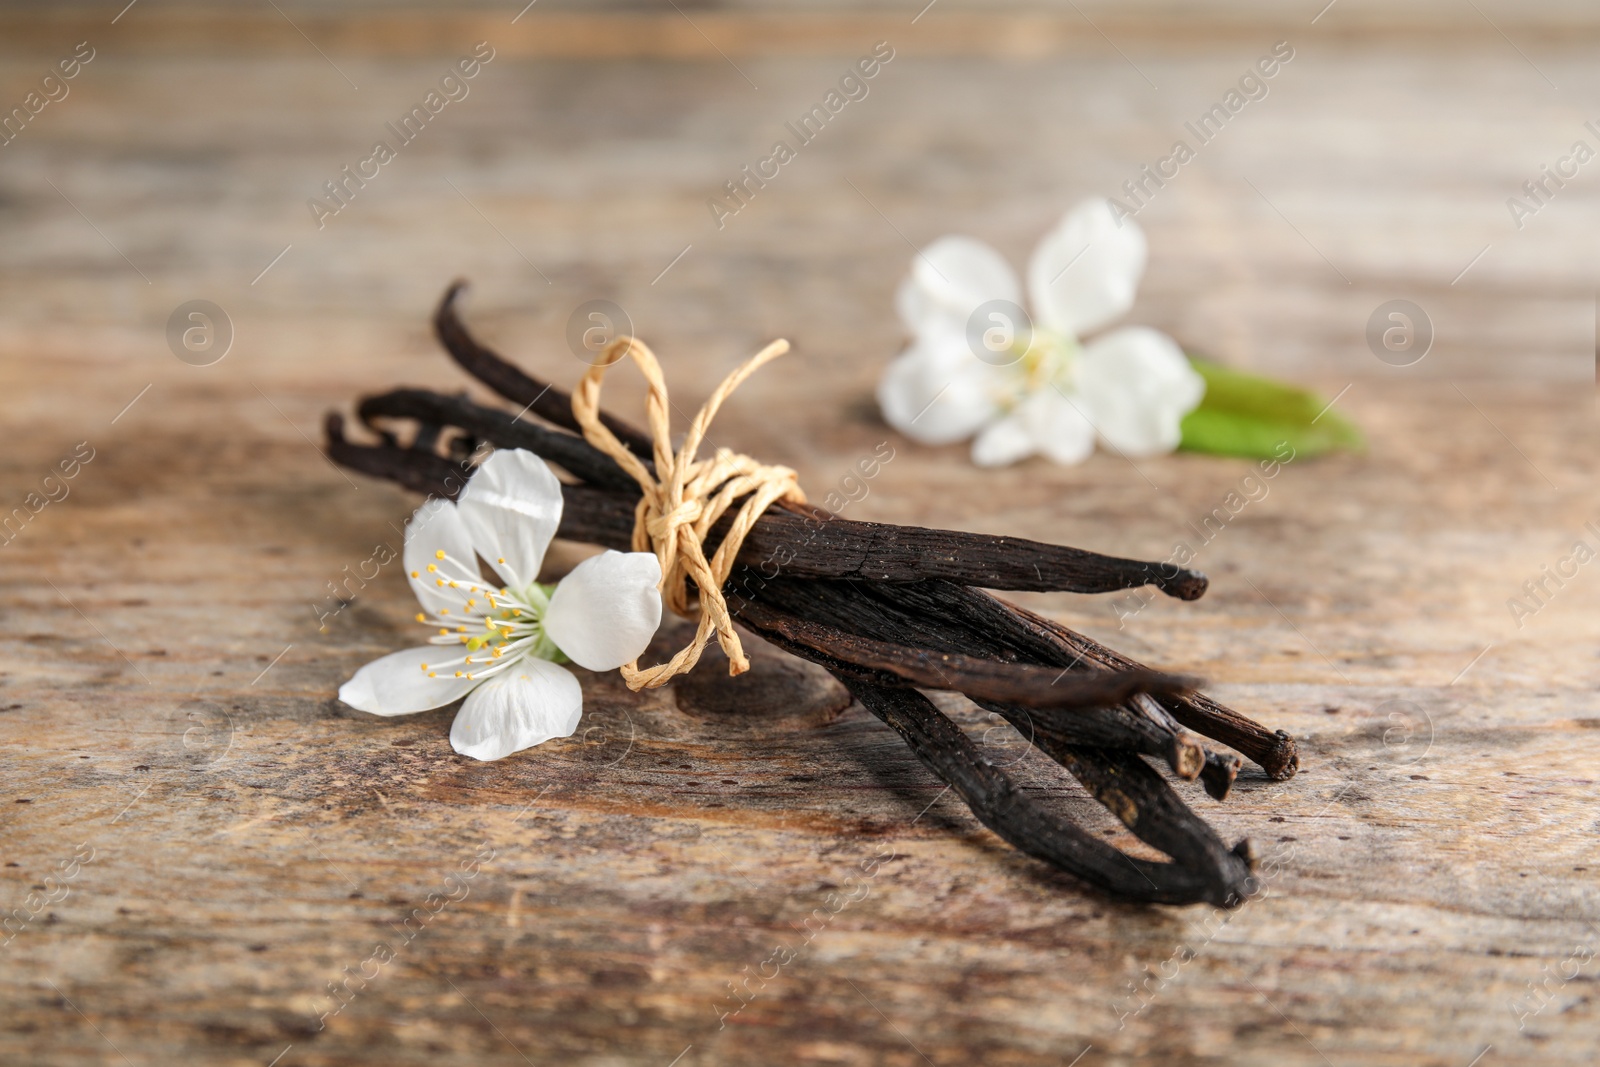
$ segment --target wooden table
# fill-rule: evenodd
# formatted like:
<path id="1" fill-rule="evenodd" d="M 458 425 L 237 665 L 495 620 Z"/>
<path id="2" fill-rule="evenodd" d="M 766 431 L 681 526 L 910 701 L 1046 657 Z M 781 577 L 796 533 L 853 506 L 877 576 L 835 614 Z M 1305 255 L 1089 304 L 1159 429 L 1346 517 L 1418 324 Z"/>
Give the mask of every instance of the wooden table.
<path id="1" fill-rule="evenodd" d="M 0 85 L 8 107 L 82 39 L 97 55 L 0 156 L 0 385 L 8 433 L 4 509 L 20 507 L 62 460 L 93 454 L 0 552 L 0 939 L 0 1062 L 24 1064 L 1062 1064 L 1591 1064 L 1597 1043 L 1597 563 L 1583 566 L 1522 619 L 1507 604 L 1594 531 L 1594 232 L 1600 164 L 1590 164 L 1518 231 L 1504 203 L 1600 118 L 1593 32 L 1436 22 L 1395 31 L 1329 14 L 1174 30 L 1133 18 L 1092 30 L 1073 12 L 811 13 L 802 48 L 741 9 L 646 20 L 569 11 L 436 16 L 253 11 L 205 22 L 149 4 L 125 12 L 9 13 Z M 798 351 L 749 382 L 715 424 L 717 441 L 796 468 L 820 497 L 884 440 L 896 453 L 850 516 L 996 531 L 1159 559 L 1247 473 L 1243 463 L 1193 456 L 977 471 L 960 450 L 915 448 L 877 421 L 870 388 L 901 341 L 890 298 L 914 247 L 952 230 L 983 236 L 1017 259 L 1072 201 L 1115 192 L 1279 39 L 1296 58 L 1140 215 L 1153 253 L 1135 316 L 1231 362 L 1314 384 L 1367 430 L 1366 454 L 1293 463 L 1199 555 L 1213 588 L 1200 603 L 1157 602 L 1120 627 L 1108 600 L 1052 594 L 1019 599 L 1155 665 L 1205 676 L 1220 699 L 1299 738 L 1303 771 L 1283 784 L 1247 772 L 1226 804 L 1184 792 L 1229 840 L 1248 835 L 1270 863 L 1265 896 L 1234 912 L 1118 906 L 1018 854 L 979 826 L 893 735 L 816 673 L 768 650 L 740 681 L 705 672 L 667 691 L 630 695 L 615 677 L 585 676 L 585 732 L 508 760 L 480 765 L 449 750 L 450 710 L 385 721 L 337 705 L 335 689 L 359 665 L 410 640 L 408 593 L 390 566 L 338 610 L 328 591 L 396 539 L 415 498 L 332 467 L 317 451 L 322 413 L 390 384 L 466 387 L 429 340 L 426 313 L 452 276 L 476 281 L 471 320 L 539 373 L 570 382 L 582 372 L 562 336 L 580 301 L 615 299 L 661 354 L 684 411 L 760 342 L 787 335 Z M 883 39 L 897 51 L 870 91 L 719 231 L 704 202 Z M 319 231 L 305 204 L 482 38 L 500 49 L 472 85 Z M 1106 813 L 974 708 L 946 704 L 1036 791 L 1122 847 L 1138 848 Z M 1396 297 L 1421 303 L 1438 331 L 1429 357 L 1409 369 L 1380 364 L 1362 336 L 1373 308 Z M 194 298 L 225 309 L 235 338 L 220 363 L 192 367 L 168 350 L 167 317 Z"/>

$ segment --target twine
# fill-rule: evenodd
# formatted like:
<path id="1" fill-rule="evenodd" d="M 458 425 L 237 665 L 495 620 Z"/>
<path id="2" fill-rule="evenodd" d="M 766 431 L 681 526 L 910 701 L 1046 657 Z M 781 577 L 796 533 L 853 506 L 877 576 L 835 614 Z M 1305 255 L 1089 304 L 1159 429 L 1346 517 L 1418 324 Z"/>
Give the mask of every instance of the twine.
<path id="1" fill-rule="evenodd" d="M 611 343 L 581 380 L 572 398 L 572 411 L 589 442 L 616 461 L 640 486 L 643 494 L 636 510 L 632 544 L 634 551 L 653 551 L 662 566 L 661 590 L 666 607 L 683 618 L 699 621 L 694 639 L 667 662 L 641 671 L 635 660 L 620 669 L 630 689 L 654 688 L 694 667 L 713 633 L 730 661 L 729 675 L 740 675 L 750 668 L 721 591 L 743 542 L 764 510 L 776 500 L 806 503 L 794 469 L 761 464 L 748 456 L 719 448 L 711 459 L 695 458 L 700 444 L 721 403 L 753 372 L 790 349 L 787 340 L 774 341 L 727 376 L 693 419 L 682 445 L 675 454 L 671 448 L 668 392 L 658 361 L 648 346 L 632 337 L 621 337 Z M 631 356 L 648 383 L 647 414 L 654 455 L 655 475 L 599 420 L 600 394 L 607 368 L 625 356 Z M 715 554 L 707 560 L 703 540 L 717 522 L 741 496 L 744 500 Z M 693 580 L 698 596 L 698 612 L 691 606 L 688 585 Z"/>

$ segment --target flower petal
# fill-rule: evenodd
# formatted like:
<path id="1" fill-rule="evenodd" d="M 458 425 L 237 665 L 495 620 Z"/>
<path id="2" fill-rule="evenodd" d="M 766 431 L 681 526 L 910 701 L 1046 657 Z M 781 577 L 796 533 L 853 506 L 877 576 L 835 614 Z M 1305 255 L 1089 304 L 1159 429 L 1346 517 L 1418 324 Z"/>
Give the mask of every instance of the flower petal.
<path id="1" fill-rule="evenodd" d="M 1118 450 L 1133 456 L 1171 452 L 1180 443 L 1182 418 L 1199 404 L 1206 386 L 1176 343 L 1164 333 L 1145 327 L 1128 327 L 1111 332 L 1085 347 L 1077 373 L 1077 385 L 1087 412 L 1100 436 Z"/>
<path id="2" fill-rule="evenodd" d="M 902 284 L 896 295 L 896 306 L 906 327 L 917 337 L 964 335 L 968 318 L 979 305 L 998 298 L 1020 303 L 1020 286 L 1015 273 L 1001 254 L 983 241 L 961 236 L 946 236 L 937 240 L 913 257 L 910 276 Z"/>
<path id="3" fill-rule="evenodd" d="M 453 750 L 479 760 L 495 760 L 554 738 L 570 736 L 576 729 L 582 713 L 582 690 L 577 680 L 567 669 L 545 660 L 529 658 L 484 681 L 471 694 L 454 720 L 450 734 Z"/>
<path id="4" fill-rule="evenodd" d="M 385 716 L 415 713 L 443 706 L 465 696 L 478 682 L 454 676 L 454 668 L 439 671 L 437 678 L 430 678 L 422 665 L 453 658 L 452 649 L 439 646 L 426 646 L 393 653 L 360 668 L 352 678 L 341 686 L 338 695 L 340 701 L 358 710 Z"/>
<path id="5" fill-rule="evenodd" d="M 428 570 L 428 565 L 438 565 L 436 554 L 441 550 L 468 569 L 471 574 L 477 574 L 477 560 L 470 538 L 454 503 L 435 498 L 417 510 L 406 526 L 403 562 L 412 588 L 423 608 L 430 613 L 443 608 L 460 612 L 471 592 L 462 588 L 453 589 L 436 585 L 438 574 Z"/>
<path id="6" fill-rule="evenodd" d="M 1083 461 L 1094 451 L 1095 428 L 1084 410 L 1084 404 L 1076 398 L 1057 391 L 1054 384 L 1041 389 L 1020 406 L 1018 411 L 1037 450 L 1058 464 L 1074 465 Z"/>
<path id="7" fill-rule="evenodd" d="M 910 347 L 887 368 L 877 388 L 877 398 L 884 418 L 894 429 L 924 444 L 937 445 L 966 439 L 997 415 L 996 398 L 1002 387 L 998 369 L 982 362 L 964 347 L 922 340 Z"/>
<path id="8" fill-rule="evenodd" d="M 925 321 L 933 315 L 934 309 L 929 298 L 918 285 L 914 274 L 908 274 L 898 285 L 895 295 L 895 306 L 898 314 L 907 331 L 916 336 L 921 336 L 925 330 Z"/>
<path id="9" fill-rule="evenodd" d="M 1031 456 L 1035 450 L 1035 442 L 1026 425 L 1017 413 L 1012 413 L 992 423 L 979 434 L 972 447 L 972 459 L 977 465 L 989 467 L 1006 466 Z"/>
<path id="10" fill-rule="evenodd" d="M 1125 314 L 1132 305 L 1146 259 L 1146 242 L 1142 231 L 1131 218 L 1117 219 L 1108 200 L 1090 199 L 1073 208 L 1054 229 L 1042 239 L 1028 266 L 1028 286 L 1037 326 L 1078 337 L 1091 333 Z"/>
<path id="11" fill-rule="evenodd" d="M 510 449 L 493 452 L 473 473 L 461 495 L 457 508 L 474 547 L 507 585 L 523 587 L 535 580 L 562 515 L 561 485 L 542 458 L 526 450 Z"/>
<path id="12" fill-rule="evenodd" d="M 546 634 L 566 656 L 587 669 L 601 671 L 614 670 L 642 654 L 661 623 L 662 603 L 658 588 L 662 576 L 658 559 L 651 553 L 623 553 L 610 550 L 581 562 L 557 585 L 543 619 Z"/>

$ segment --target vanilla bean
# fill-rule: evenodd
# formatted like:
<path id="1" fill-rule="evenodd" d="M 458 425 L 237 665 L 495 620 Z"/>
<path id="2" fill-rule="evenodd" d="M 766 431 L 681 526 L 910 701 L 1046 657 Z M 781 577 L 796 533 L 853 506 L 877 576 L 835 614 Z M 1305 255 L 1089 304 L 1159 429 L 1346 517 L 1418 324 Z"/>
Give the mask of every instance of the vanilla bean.
<path id="1" fill-rule="evenodd" d="M 1130 753 L 1087 747 L 1069 735 L 1086 720 L 1080 715 L 1048 717 L 1028 713 L 1025 709 L 980 699 L 980 705 L 1005 715 L 1027 739 L 1064 766 L 1139 837 L 1185 864 L 1207 870 L 1215 884 L 1227 886 L 1233 903 L 1249 891 L 1251 862 L 1247 841 L 1229 851 L 1207 824 L 1192 812 L 1160 778 Z M 769 640 L 776 636 L 785 647 L 829 668 L 837 677 L 870 683 L 856 665 L 873 662 L 879 655 L 892 662 L 884 666 L 904 678 L 918 679 L 926 659 L 899 652 L 884 654 L 885 646 L 833 630 L 828 640 L 815 641 L 829 628 L 794 620 L 751 601 L 740 619 L 755 625 Z M 948 669 L 951 676 L 918 682 L 924 687 L 960 689 L 975 700 L 983 695 L 982 671 L 967 673 L 962 670 L 971 658 L 943 654 L 930 661 Z M 1116 688 L 1106 683 L 1094 696 L 1108 702 L 1117 697 Z M 1012 667 L 1024 678 L 1034 674 L 1020 665 Z M 841 667 L 837 659 L 847 655 L 852 662 Z M 907 660 L 914 660 L 918 669 L 907 670 Z M 1113 675 L 1103 680 L 1109 684 L 1120 676 Z"/>
<path id="2" fill-rule="evenodd" d="M 765 637 L 796 654 L 805 655 L 784 633 L 759 625 L 760 613 L 747 620 L 743 608 L 750 600 L 867 640 L 895 644 L 909 651 L 928 650 L 938 654 L 965 655 L 975 650 L 993 653 L 984 640 L 939 613 L 905 612 L 876 592 L 886 587 L 867 583 L 781 578 L 767 579 L 745 568 L 732 574 L 724 590 L 739 619 L 750 624 Z M 1131 710 L 1116 706 L 1116 702 L 1035 723 L 1028 708 L 1001 700 L 989 700 L 981 693 L 968 693 L 979 705 L 1008 719 L 1026 737 L 1036 730 L 1048 730 L 1066 743 L 1125 748 L 1164 759 L 1179 777 L 1193 779 L 1204 769 L 1204 752 L 1198 744 Z M 990 656 L 1003 669 L 1020 667 L 1013 655 Z M 847 645 L 840 646 L 839 656 L 852 658 Z M 1054 671 L 1058 679 L 1068 672 Z"/>
<path id="3" fill-rule="evenodd" d="M 1226 907 L 1237 906 L 1252 889 L 1249 873 L 1221 872 L 1209 865 L 1198 869 L 1176 863 L 1154 862 L 1129 856 L 1063 819 L 1050 819 L 1018 789 L 1012 780 L 983 756 L 964 732 L 915 690 L 876 687 L 844 675 L 840 679 L 861 704 L 901 735 L 919 758 L 962 797 L 979 821 L 1018 849 L 1043 860 L 1111 893 L 1136 901 L 1175 904 L 1207 902 Z M 1171 818 L 1166 808 L 1150 807 L 1150 816 L 1143 816 L 1142 800 L 1129 792 L 1129 811 L 1135 822 Z"/>
<path id="4" fill-rule="evenodd" d="M 1230 746 L 1255 762 L 1274 780 L 1286 780 L 1294 776 L 1299 766 L 1297 743 L 1284 730 L 1269 731 L 1261 725 L 1199 693 L 1160 698 L 1160 705 L 1185 727 Z M 1055 621 L 999 601 L 976 590 L 967 590 L 960 596 L 973 599 L 982 598 L 998 605 L 1033 628 L 1059 649 L 1058 661 L 1069 657 L 1085 666 L 1103 669 L 1134 669 L 1140 666 L 1137 662 Z"/>
<path id="5" fill-rule="evenodd" d="M 1220 752 L 1207 748 L 1205 755 L 1205 762 L 1200 775 L 1204 787 L 1209 796 L 1218 801 L 1225 800 L 1231 791 L 1242 765 L 1242 759 L 1234 753 Z"/>
<path id="6" fill-rule="evenodd" d="M 1000 662 L 868 638 L 830 625 L 791 614 L 761 600 L 740 598 L 730 603 L 739 621 L 768 637 L 780 636 L 788 647 L 802 646 L 828 659 L 828 668 L 849 673 L 872 684 L 958 691 L 974 699 L 998 701 L 1034 709 L 1098 708 L 1121 704 L 1141 694 L 1185 692 L 1195 684 L 1190 680 L 1149 671 L 1079 672 L 1066 679 L 1056 669 Z"/>
<path id="7" fill-rule="evenodd" d="M 731 578 L 729 588 L 737 592 L 754 584 L 763 598 L 780 600 L 789 609 L 813 619 L 822 619 L 867 637 L 916 645 L 948 653 L 979 651 L 1000 661 L 1014 663 L 1034 656 L 1033 663 L 1055 651 L 1054 646 L 1034 640 L 1006 642 L 1005 638 L 1019 623 L 1002 616 L 1011 606 L 991 597 L 985 604 L 998 609 L 984 617 L 982 626 L 968 625 L 959 612 L 941 611 L 939 598 L 950 593 L 946 582 L 895 584 L 754 581 L 746 574 Z M 1061 742 L 1102 747 L 1122 747 L 1164 759 L 1180 778 L 1203 777 L 1209 795 L 1224 799 L 1238 770 L 1223 757 L 1213 760 L 1204 747 L 1169 718 L 1162 708 L 1144 696 L 1144 706 L 1110 707 L 1049 725 L 1048 730 Z M 969 693 L 982 706 L 1007 718 L 1021 732 L 1040 728 L 1021 706 Z M 1086 669 L 1087 664 L 1045 661 L 1049 666 Z"/>
<path id="8" fill-rule="evenodd" d="M 749 547 L 764 559 L 799 542 L 807 547 L 806 557 L 791 562 L 792 572 L 819 577 L 853 577 L 887 582 L 941 578 L 992 589 L 1104 593 L 1150 585 L 1184 601 L 1204 594 L 1208 580 L 1199 572 L 1169 564 L 1133 560 L 1022 539 L 843 520 L 815 506 L 771 507 L 758 524 Z M 435 327 L 440 339 L 461 367 L 505 398 L 566 429 L 579 431 L 568 393 L 535 379 L 476 340 L 458 316 L 455 302 L 464 285 L 458 282 L 449 289 L 435 314 Z M 529 448 L 594 484 L 628 485 L 594 465 L 595 477 L 582 474 L 566 460 L 576 458 L 569 434 L 553 444 L 562 454 L 546 454 L 525 434 L 526 424 L 461 398 L 444 397 L 419 390 L 402 390 L 363 401 L 363 419 L 370 404 L 375 414 L 404 415 L 453 424 L 469 430 L 499 446 Z M 626 422 L 603 413 L 602 420 L 630 450 L 648 460 L 654 455 L 648 436 Z M 811 523 L 804 538 L 798 538 L 789 514 Z M 615 468 L 614 462 L 584 442 L 597 462 Z"/>
<path id="9" fill-rule="evenodd" d="M 1207 589 L 1207 577 L 1196 571 L 1016 538 L 840 519 L 821 509 L 790 504 L 786 509 L 770 509 L 758 523 L 751 537 L 765 559 L 795 544 L 785 511 L 810 520 L 805 555 L 785 565 L 789 573 L 820 577 L 855 578 L 891 582 L 943 579 L 989 589 L 1105 593 L 1149 585 L 1181 600 L 1198 599 Z"/>
<path id="10" fill-rule="evenodd" d="M 1047 709 L 977 699 L 979 706 L 1003 716 L 1029 744 L 1042 746 L 1041 737 L 1063 744 L 1125 750 L 1166 760 L 1181 777 L 1194 777 L 1202 756 L 1198 749 L 1185 750 L 1179 739 L 1146 723 L 1120 715 L 1116 706 L 1119 694 L 1125 694 L 1132 683 L 1126 676 L 1106 672 L 1109 678 L 1087 691 L 1062 692 Z M 934 675 L 926 685 L 909 676 L 910 672 L 891 672 L 857 664 L 863 642 L 847 634 L 835 649 L 819 648 L 794 640 L 782 630 L 766 628 L 768 617 L 760 614 L 761 624 L 756 624 L 748 611 L 740 620 L 771 644 L 826 668 L 838 677 L 849 677 L 885 688 L 953 689 L 974 700 L 971 690 L 981 691 L 983 685 L 971 685 L 968 678 Z"/>
<path id="11" fill-rule="evenodd" d="M 784 572 L 798 576 L 904 582 L 940 578 L 994 589 L 1104 593 L 1150 584 L 1180 599 L 1195 599 L 1204 593 L 1207 579 L 1199 572 L 1015 538 L 847 520 L 810 505 L 769 508 L 741 547 L 740 561 L 751 563 L 781 559 Z M 577 436 L 522 421 L 504 412 L 458 397 L 417 389 L 400 389 L 361 400 L 357 411 L 364 422 L 383 433 L 378 418 L 405 418 L 457 427 L 498 447 L 523 448 L 536 453 L 592 485 L 618 489 L 636 501 L 638 486 L 614 461 Z M 707 544 L 714 547 L 732 522 L 731 514 L 713 528 Z"/>
<path id="12" fill-rule="evenodd" d="M 1208 794 L 1216 800 L 1227 799 L 1243 761 L 1236 755 L 1214 751 L 1198 745 L 1204 758 L 1198 772 Z M 1192 736 L 1160 702 L 1160 698 L 1194 696 L 1195 686 L 1181 693 L 1159 693 L 1152 691 L 1135 695 L 1126 705 L 1132 711 L 1140 713 L 1181 739 L 1186 740 Z"/>
<path id="13" fill-rule="evenodd" d="M 639 485 L 610 458 L 601 453 L 580 436 L 523 421 L 507 412 L 473 403 L 470 399 L 418 389 L 398 389 L 362 399 L 356 413 L 370 427 L 378 418 L 407 418 L 426 424 L 449 425 L 465 430 L 497 447 L 526 449 L 567 470 L 572 475 L 595 486 L 611 488 L 637 495 Z"/>
<path id="14" fill-rule="evenodd" d="M 794 639 L 791 628 L 772 625 L 770 611 L 754 610 L 755 601 L 742 601 L 738 620 L 770 643 L 843 676 L 887 688 L 908 686 L 959 691 L 984 709 L 1003 716 L 1029 744 L 1037 744 L 1042 736 L 1062 743 L 1131 751 L 1165 760 L 1180 777 L 1192 778 L 1203 769 L 1203 753 L 1195 746 L 1186 746 L 1178 737 L 1124 711 L 1117 706 L 1130 687 L 1129 676 L 1110 673 L 1090 691 L 1063 692 L 1052 700 L 1047 694 L 1030 694 L 1035 700 L 1051 700 L 1049 710 L 982 699 L 983 683 L 972 684 L 970 678 L 932 672 L 918 676 L 914 670 L 889 671 L 862 664 L 857 660 L 876 658 L 866 649 L 897 648 L 904 655 L 928 654 L 926 650 L 884 642 L 871 642 L 846 633 L 828 648 Z"/>
<path id="15" fill-rule="evenodd" d="M 1207 754 L 1206 750 L 1199 740 L 1172 717 L 1155 698 L 1159 696 L 1181 696 L 1194 691 L 1196 687 L 1192 686 L 1181 693 L 1158 693 L 1148 692 L 1135 694 L 1123 705 L 1135 714 L 1144 717 L 1163 730 L 1172 734 L 1183 745 L 1194 753 L 1193 774 L 1184 777 L 1197 777 L 1204 771 Z"/>
<path id="16" fill-rule="evenodd" d="M 1032 662 L 1067 669 L 1136 669 L 1142 665 L 1062 625 L 977 590 L 947 582 L 878 585 L 875 592 L 914 611 L 941 614 L 957 620 L 991 647 Z M 1295 741 L 1283 731 L 1273 732 L 1199 694 L 1162 698 L 1161 705 L 1184 727 L 1233 747 L 1262 767 L 1273 779 L 1291 778 L 1299 766 Z"/>
<path id="17" fill-rule="evenodd" d="M 448 288 L 435 313 L 434 324 L 437 337 L 456 362 L 471 375 L 506 399 L 567 430 L 581 433 L 581 429 L 572 413 L 570 393 L 529 375 L 472 336 L 460 319 L 456 309 L 457 298 L 466 287 L 465 281 L 457 281 Z M 653 444 L 647 435 L 624 421 L 602 413 L 600 419 L 629 450 L 644 458 L 653 458 Z"/>
<path id="18" fill-rule="evenodd" d="M 1237 904 L 1254 889 L 1254 858 L 1248 840 L 1240 840 L 1230 850 L 1208 824 L 1194 814 L 1160 776 L 1141 760 L 1128 753 L 1058 744 L 1046 737 L 1039 746 L 1069 770 L 1092 795 L 1140 839 L 1189 867 L 1204 870 L 1215 884 L 1226 886 L 1237 897 L 1224 903 Z"/>
<path id="19" fill-rule="evenodd" d="M 1176 734 L 1128 712 L 1124 705 L 1110 704 L 1068 716 L 1041 717 L 1036 710 L 1014 704 L 976 698 L 978 706 L 1003 717 L 1028 741 L 1048 751 L 1047 742 L 1098 749 L 1116 749 L 1160 759 L 1183 781 L 1199 778 L 1205 767 L 1206 750 L 1190 736 Z"/>
<path id="20" fill-rule="evenodd" d="M 428 451 L 399 446 L 391 441 L 378 445 L 359 445 L 349 442 L 344 435 L 344 418 L 336 412 L 325 417 L 326 453 L 334 462 L 375 477 L 391 480 L 411 490 L 431 496 L 454 500 L 466 483 L 467 472 L 458 464 Z"/>

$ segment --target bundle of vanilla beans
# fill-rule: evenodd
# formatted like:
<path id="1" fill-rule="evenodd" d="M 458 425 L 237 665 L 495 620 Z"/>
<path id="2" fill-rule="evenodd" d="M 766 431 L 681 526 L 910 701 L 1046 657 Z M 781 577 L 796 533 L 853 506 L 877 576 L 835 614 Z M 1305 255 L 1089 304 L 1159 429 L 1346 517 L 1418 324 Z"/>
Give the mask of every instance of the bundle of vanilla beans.
<path id="1" fill-rule="evenodd" d="M 992 596 L 985 589 L 1102 593 L 1149 585 L 1184 600 L 1199 598 L 1208 583 L 1198 572 L 1018 539 L 845 520 L 816 507 L 779 503 L 767 509 L 743 544 L 723 593 L 738 622 L 775 645 L 830 670 L 861 704 L 901 735 L 918 757 L 966 802 L 978 820 L 1013 845 L 1123 900 L 1237 906 L 1254 888 L 1249 841 L 1228 847 L 1143 757 L 1161 760 L 1181 781 L 1199 780 L 1214 799 L 1226 798 L 1241 765 L 1239 756 L 1203 744 L 1196 733 L 1236 749 L 1275 779 L 1288 779 L 1298 768 L 1295 742 L 1193 691 L 1193 682 L 1150 670 L 1070 629 Z M 458 396 L 402 388 L 360 401 L 357 415 L 380 439 L 374 446 L 349 442 L 338 414 L 327 417 L 328 453 L 341 464 L 427 494 L 453 498 L 465 484 L 463 462 L 483 445 L 530 450 L 567 474 L 559 537 L 629 551 L 640 487 L 578 433 L 569 394 L 525 373 L 471 337 L 454 309 L 461 283 L 448 290 L 434 318 L 439 340 L 463 369 L 522 411 L 515 414 Z M 1000 716 L 1071 774 L 1142 841 L 1172 858 L 1168 863 L 1130 856 L 1042 806 L 981 754 L 971 739 L 918 690 L 953 690 Z M 652 443 L 641 430 L 606 414 L 601 418 L 630 450 L 650 464 Z M 708 552 L 718 543 L 727 518 L 708 537 Z M 403 421 L 415 426 L 404 442 L 396 431 Z"/>

